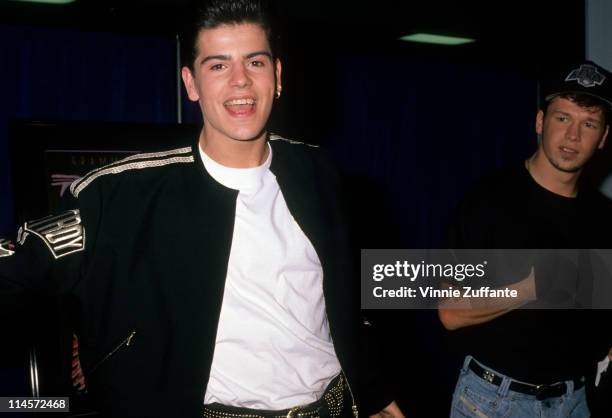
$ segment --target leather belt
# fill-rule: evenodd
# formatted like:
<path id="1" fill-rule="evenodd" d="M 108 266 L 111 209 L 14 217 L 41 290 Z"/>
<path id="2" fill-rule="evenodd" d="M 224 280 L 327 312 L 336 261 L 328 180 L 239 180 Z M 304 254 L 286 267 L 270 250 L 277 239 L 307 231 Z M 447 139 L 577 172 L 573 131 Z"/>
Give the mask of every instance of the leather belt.
<path id="1" fill-rule="evenodd" d="M 320 399 L 312 403 L 302 406 L 298 406 L 282 410 L 263 410 L 229 406 L 217 403 L 208 404 L 204 405 L 203 418 L 290 418 L 294 417 L 307 418 L 321 418 L 325 417 L 338 418 L 350 414 L 351 407 L 347 408 L 351 403 L 351 399 L 347 384 L 343 375 L 344 374 L 340 374 L 330 382 Z"/>
<path id="2" fill-rule="evenodd" d="M 516 381 L 511 379 L 509 390 L 529 395 L 535 396 L 537 400 L 543 400 L 549 398 L 562 396 L 567 393 L 567 384 L 564 382 L 560 382 L 548 385 L 535 385 Z M 471 371 L 484 380 L 496 386 L 500 386 L 504 378 L 492 371 L 483 367 L 474 360 L 472 359 L 468 366 Z M 580 389 L 584 384 L 584 378 L 572 380 L 574 381 L 574 390 Z"/>

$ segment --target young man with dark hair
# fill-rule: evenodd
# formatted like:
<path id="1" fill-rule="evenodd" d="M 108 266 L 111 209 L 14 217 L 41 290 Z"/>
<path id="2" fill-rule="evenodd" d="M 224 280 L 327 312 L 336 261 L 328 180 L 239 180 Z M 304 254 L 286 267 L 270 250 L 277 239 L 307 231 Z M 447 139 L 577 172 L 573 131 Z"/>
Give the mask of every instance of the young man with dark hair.
<path id="1" fill-rule="evenodd" d="M 481 184 L 462 203 L 453 232 L 453 246 L 457 248 L 575 249 L 610 248 L 612 237 L 609 218 L 612 211 L 610 200 L 588 190 L 578 190 L 578 180 L 583 169 L 596 151 L 604 146 L 609 132 L 612 91 L 612 74 L 592 62 L 583 62 L 542 83 L 544 102 L 537 114 L 535 128 L 538 135 L 538 149 L 521 165 L 499 173 Z M 598 326 L 609 328 L 609 316 L 596 311 L 516 309 L 518 304 L 500 304 L 494 307 L 479 309 L 439 309 L 440 318 L 445 327 L 453 332 L 450 336 L 467 355 L 454 393 L 451 416 L 456 417 L 584 417 L 589 415 L 585 394 L 585 377 L 607 353 L 612 344 L 612 333 L 597 331 Z M 557 290 L 583 276 L 578 264 L 566 263 L 549 278 L 538 263 L 523 283 L 540 300 L 550 294 L 567 295 Z"/>
<path id="2" fill-rule="evenodd" d="M 189 99 L 199 102 L 204 122 L 199 136 L 192 145 L 168 151 L 134 156 L 89 173 L 71 186 L 73 199 L 69 212 L 25 224 L 19 235 L 17 248 L 9 247 L 0 262 L 1 285 L 33 287 L 45 271 L 52 270 L 61 291 L 73 293 L 80 301 L 82 362 L 90 391 L 106 414 L 113 417 L 205 417 L 209 418 L 298 416 L 309 417 L 344 417 L 377 412 L 386 416 L 403 417 L 394 402 L 384 396 L 367 401 L 358 399 L 358 307 L 354 289 L 358 284 L 353 275 L 335 173 L 316 147 L 268 134 L 266 126 L 274 102 L 281 94 L 281 62 L 271 49 L 271 26 L 261 2 L 245 0 L 212 0 L 197 15 L 182 75 Z"/>

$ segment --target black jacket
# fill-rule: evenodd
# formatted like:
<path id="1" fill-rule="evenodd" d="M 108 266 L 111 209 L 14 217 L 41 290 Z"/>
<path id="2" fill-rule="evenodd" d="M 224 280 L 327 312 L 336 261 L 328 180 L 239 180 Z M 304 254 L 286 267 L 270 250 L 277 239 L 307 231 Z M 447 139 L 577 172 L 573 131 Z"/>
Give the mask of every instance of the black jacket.
<path id="1" fill-rule="evenodd" d="M 141 154 L 91 172 L 72 185 L 72 213 L 64 223 L 71 226 L 70 237 L 53 243 L 45 239 L 45 233 L 57 219 L 27 224 L 14 254 L 0 258 L 0 290 L 37 286 L 45 271 L 51 270 L 59 291 L 73 294 L 79 302 L 81 356 L 87 382 L 101 409 L 110 416 L 159 417 L 199 417 L 212 361 L 232 238 L 237 191 L 218 184 L 205 170 L 196 145 L 163 153 Z M 272 136 L 273 161 L 270 169 L 275 174 L 290 211 L 316 249 L 323 267 L 326 308 L 335 349 L 345 374 L 354 387 L 357 381 L 358 275 L 353 274 L 335 173 L 317 148 Z M 83 240 L 76 237 L 78 219 L 82 224 Z"/>

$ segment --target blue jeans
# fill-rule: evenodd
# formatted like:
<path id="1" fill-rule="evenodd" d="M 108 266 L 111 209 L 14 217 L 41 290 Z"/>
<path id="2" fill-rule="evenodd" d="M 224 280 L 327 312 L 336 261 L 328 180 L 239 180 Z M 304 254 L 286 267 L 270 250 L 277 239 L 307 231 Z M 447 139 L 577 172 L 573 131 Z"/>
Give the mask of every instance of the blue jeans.
<path id="1" fill-rule="evenodd" d="M 571 380 L 566 382 L 567 390 L 562 396 L 538 400 L 535 396 L 509 390 L 511 379 L 479 363 L 483 367 L 492 371 L 499 376 L 503 377 L 502 383 L 498 386 L 492 384 L 478 376 L 468 368 L 471 357 L 467 355 L 454 392 L 451 410 L 451 418 L 469 417 L 478 418 L 500 418 L 505 417 L 530 418 L 534 417 L 549 418 L 582 418 L 591 416 L 587 405 L 584 386 L 574 392 L 574 384 Z"/>

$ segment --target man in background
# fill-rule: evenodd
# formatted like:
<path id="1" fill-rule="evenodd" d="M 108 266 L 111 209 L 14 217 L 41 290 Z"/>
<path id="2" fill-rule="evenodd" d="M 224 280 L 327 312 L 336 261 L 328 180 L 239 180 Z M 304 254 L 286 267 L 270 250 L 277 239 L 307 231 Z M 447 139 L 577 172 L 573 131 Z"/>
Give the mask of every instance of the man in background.
<path id="1" fill-rule="evenodd" d="M 593 191 L 579 189 L 580 174 L 595 152 L 603 147 L 607 139 L 611 119 L 612 75 L 595 63 L 584 62 L 566 69 L 558 76 L 554 76 L 542 82 L 543 104 L 536 116 L 535 127 L 539 139 L 537 151 L 527 160 L 488 179 L 467 196 L 460 209 L 453 232 L 453 248 L 517 249 L 610 248 L 612 237 L 609 218 L 612 211 L 611 202 Z M 480 309 L 439 309 L 439 316 L 445 327 L 452 331 L 451 338 L 467 353 L 453 397 L 451 416 L 494 417 L 532 417 L 536 416 L 581 417 L 589 415 L 585 394 L 585 377 L 606 354 L 612 344 L 612 334 L 597 327 L 609 328 L 609 318 L 594 311 L 516 309 L 514 304 L 501 305 Z M 537 269 L 530 290 L 539 299 L 561 288 L 576 275 L 577 266 L 568 265 L 556 270 L 555 277 L 541 277 Z M 530 276 L 522 284 L 529 283 Z"/>

